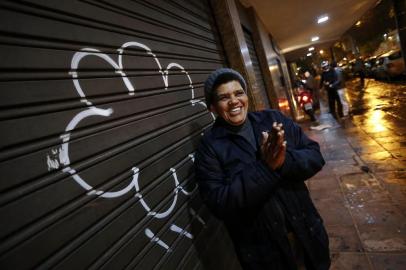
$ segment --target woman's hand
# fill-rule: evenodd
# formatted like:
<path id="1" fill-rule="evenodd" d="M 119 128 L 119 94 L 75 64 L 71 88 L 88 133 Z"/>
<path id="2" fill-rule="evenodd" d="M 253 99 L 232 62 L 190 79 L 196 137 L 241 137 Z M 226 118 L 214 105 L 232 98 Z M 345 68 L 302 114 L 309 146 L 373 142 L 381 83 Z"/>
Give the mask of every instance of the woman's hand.
<path id="1" fill-rule="evenodd" d="M 284 135 L 283 124 L 274 122 L 272 128 L 271 132 L 262 132 L 261 154 L 263 159 L 269 167 L 273 170 L 279 169 L 283 164 L 285 160 L 286 150 L 286 142 L 284 139 Z"/>

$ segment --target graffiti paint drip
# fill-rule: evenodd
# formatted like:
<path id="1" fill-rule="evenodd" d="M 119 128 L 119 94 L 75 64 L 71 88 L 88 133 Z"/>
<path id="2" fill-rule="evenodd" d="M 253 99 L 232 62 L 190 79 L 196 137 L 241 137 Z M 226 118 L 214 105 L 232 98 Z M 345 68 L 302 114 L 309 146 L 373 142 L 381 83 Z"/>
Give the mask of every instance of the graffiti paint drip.
<path id="1" fill-rule="evenodd" d="M 170 230 L 174 232 L 179 233 L 181 235 L 183 235 L 190 239 L 193 239 L 193 235 L 188 232 L 184 229 L 181 228 L 174 224 L 173 223 L 170 227 Z"/>

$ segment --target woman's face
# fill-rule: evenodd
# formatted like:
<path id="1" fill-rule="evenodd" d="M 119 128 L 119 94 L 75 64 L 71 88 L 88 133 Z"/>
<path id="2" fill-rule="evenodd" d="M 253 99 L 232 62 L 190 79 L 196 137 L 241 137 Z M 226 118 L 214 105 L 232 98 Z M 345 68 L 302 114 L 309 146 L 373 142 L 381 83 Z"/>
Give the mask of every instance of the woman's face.
<path id="1" fill-rule="evenodd" d="M 245 92 L 240 83 L 234 80 L 227 83 L 222 84 L 217 87 L 216 92 L 213 103 L 210 107 L 211 111 L 216 113 L 231 125 L 237 126 L 243 124 L 247 116 L 248 108 L 248 97 Z"/>

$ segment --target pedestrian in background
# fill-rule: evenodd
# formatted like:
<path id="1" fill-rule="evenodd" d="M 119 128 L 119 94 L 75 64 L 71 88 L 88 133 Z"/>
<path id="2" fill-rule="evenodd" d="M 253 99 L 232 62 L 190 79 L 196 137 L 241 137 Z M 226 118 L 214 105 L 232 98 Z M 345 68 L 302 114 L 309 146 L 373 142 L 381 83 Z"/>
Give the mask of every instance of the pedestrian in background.
<path id="1" fill-rule="evenodd" d="M 205 82 L 204 88 L 207 108 L 218 115 L 214 124 L 204 135 L 195 156 L 195 172 L 202 199 L 214 215 L 223 220 L 231 237 L 238 257 L 243 269 L 273 269 L 278 270 L 309 269 L 328 270 L 330 263 L 328 238 L 321 217 L 314 206 L 304 181 L 316 174 L 325 163 L 320 151 L 318 143 L 308 138 L 299 126 L 276 109 L 248 113 L 247 85 L 243 77 L 232 69 L 222 68 L 212 73 Z"/>
<path id="2" fill-rule="evenodd" d="M 334 85 L 334 82 L 338 81 L 337 80 L 337 75 L 334 69 L 330 65 L 328 61 L 322 61 L 321 66 L 323 71 L 321 77 L 320 84 L 320 88 L 325 87 L 323 88 L 327 91 L 328 99 L 329 111 L 335 119 L 336 118 L 343 117 L 342 105 L 340 99 L 338 95 L 337 89 Z"/>
<path id="3" fill-rule="evenodd" d="M 364 63 L 360 56 L 359 55 L 356 59 L 354 66 L 354 70 L 356 74 L 357 74 L 360 79 L 360 86 L 359 84 L 360 89 L 363 89 L 365 84 L 365 70 Z"/>
<path id="4" fill-rule="evenodd" d="M 336 62 L 332 62 L 332 69 L 333 67 L 336 74 L 336 79 L 337 80 L 332 83 L 333 87 L 337 89 L 337 93 L 341 104 L 342 114 L 344 117 L 348 116 L 349 112 L 349 104 L 346 97 L 345 78 L 344 80 L 343 70 L 338 66 L 337 66 Z"/>

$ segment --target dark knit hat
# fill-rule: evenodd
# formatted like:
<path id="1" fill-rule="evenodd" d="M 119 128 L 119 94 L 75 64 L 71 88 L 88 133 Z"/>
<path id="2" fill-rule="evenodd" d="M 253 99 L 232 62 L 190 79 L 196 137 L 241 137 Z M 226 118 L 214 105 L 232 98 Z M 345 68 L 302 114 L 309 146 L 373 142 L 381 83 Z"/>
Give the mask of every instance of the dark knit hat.
<path id="1" fill-rule="evenodd" d="M 205 101 L 208 108 L 209 108 L 212 103 L 213 99 L 213 94 L 214 94 L 217 87 L 222 84 L 235 80 L 239 82 L 244 90 L 245 92 L 247 88 L 246 82 L 242 76 L 241 74 L 234 70 L 229 68 L 220 68 L 211 73 L 207 79 L 206 79 L 204 87 Z"/>

